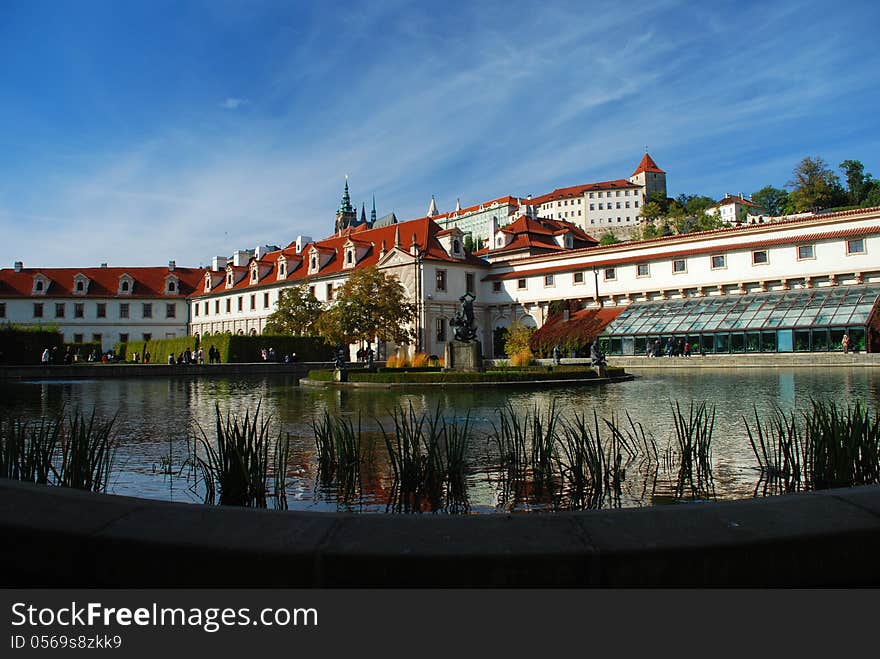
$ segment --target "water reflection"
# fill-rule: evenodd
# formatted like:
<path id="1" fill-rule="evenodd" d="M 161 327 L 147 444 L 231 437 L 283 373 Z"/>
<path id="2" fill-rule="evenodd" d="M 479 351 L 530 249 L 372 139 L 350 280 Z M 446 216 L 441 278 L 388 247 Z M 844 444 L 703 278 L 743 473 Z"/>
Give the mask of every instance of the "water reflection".
<path id="1" fill-rule="evenodd" d="M 187 463 L 192 436 L 202 429 L 209 434 L 215 421 L 215 406 L 240 415 L 260 403 L 282 431 L 291 433 L 291 452 L 288 468 L 288 505 L 290 509 L 384 511 L 394 496 L 387 455 L 381 437 L 381 427 L 391 428 L 389 412 L 397 406 L 412 406 L 415 413 L 431 413 L 438 404 L 444 417 L 463 423 L 469 413 L 473 438 L 467 452 L 466 500 L 471 513 L 554 507 L 551 499 L 523 496 L 511 505 L 510 483 L 500 476 L 497 457 L 488 439 L 500 408 L 508 404 L 523 413 L 535 407 L 545 413 L 555 401 L 559 418 L 572 419 L 575 414 L 622 419 L 625 413 L 653 435 L 660 456 L 674 439 L 673 405 L 705 401 L 716 409 L 712 454 L 712 474 L 715 496 L 721 500 L 754 496 L 760 479 L 742 418 L 752 419 L 754 405 L 763 419 L 778 405 L 786 410 L 807 408 L 812 399 L 831 400 L 844 404 L 862 399 L 871 411 L 880 408 L 880 372 L 870 368 L 795 368 L 787 369 L 631 369 L 640 377 L 636 381 L 604 386 L 580 386 L 533 391 L 516 387 L 385 390 L 299 388 L 294 379 L 284 376 L 225 379 L 156 378 L 2 384 L 0 388 L 0 408 L 33 419 L 79 408 L 117 419 L 116 428 L 121 441 L 109 490 L 119 494 L 179 501 L 200 501 L 201 493 L 194 487 Z M 361 471 L 356 496 L 347 482 L 342 492 L 337 484 L 319 482 L 311 423 L 324 414 L 360 421 L 371 452 Z M 602 505 L 641 506 L 681 499 L 676 465 L 639 458 L 622 466 L 625 475 L 613 500 Z"/>

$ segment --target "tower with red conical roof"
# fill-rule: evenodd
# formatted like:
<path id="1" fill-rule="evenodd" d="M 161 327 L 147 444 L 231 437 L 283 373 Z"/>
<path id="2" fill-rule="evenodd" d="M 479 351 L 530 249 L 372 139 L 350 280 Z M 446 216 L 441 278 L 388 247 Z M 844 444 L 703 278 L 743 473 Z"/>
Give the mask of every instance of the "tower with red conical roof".
<path id="1" fill-rule="evenodd" d="M 666 173 L 659 167 L 651 157 L 646 150 L 644 155 L 637 167 L 629 179 L 629 182 L 642 186 L 644 190 L 643 205 L 649 201 L 653 194 L 658 193 L 662 194 L 664 198 L 667 196 L 666 177 Z"/>

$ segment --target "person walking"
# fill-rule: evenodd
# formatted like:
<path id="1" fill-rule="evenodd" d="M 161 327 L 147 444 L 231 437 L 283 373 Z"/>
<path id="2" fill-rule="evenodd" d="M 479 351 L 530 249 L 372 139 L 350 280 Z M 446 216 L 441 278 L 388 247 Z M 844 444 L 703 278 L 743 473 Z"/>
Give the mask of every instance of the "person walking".
<path id="1" fill-rule="evenodd" d="M 849 337 L 847 333 L 845 333 L 842 340 L 842 345 L 844 354 L 848 354 L 849 350 L 850 341 Z"/>

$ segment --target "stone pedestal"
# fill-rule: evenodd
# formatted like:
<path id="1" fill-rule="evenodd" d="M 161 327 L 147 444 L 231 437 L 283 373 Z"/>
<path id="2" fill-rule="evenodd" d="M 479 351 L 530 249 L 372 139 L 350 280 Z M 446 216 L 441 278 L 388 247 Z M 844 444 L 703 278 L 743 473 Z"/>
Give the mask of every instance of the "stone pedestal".
<path id="1" fill-rule="evenodd" d="M 445 370 L 458 371 L 482 371 L 482 358 L 481 341 L 464 342 L 453 341 L 447 343 L 445 349 Z"/>

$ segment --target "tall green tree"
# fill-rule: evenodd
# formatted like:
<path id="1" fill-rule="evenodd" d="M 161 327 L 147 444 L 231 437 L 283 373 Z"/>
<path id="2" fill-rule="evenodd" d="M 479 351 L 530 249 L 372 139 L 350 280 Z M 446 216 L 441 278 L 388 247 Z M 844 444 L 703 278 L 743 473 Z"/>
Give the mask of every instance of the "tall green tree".
<path id="1" fill-rule="evenodd" d="M 862 204 L 872 187 L 872 175 L 864 173 L 864 166 L 861 161 L 846 159 L 838 166 L 845 176 L 847 187 L 847 192 L 850 204 L 857 205 Z"/>
<path id="2" fill-rule="evenodd" d="M 267 334 L 306 336 L 314 336 L 317 332 L 317 322 L 323 311 L 323 305 L 314 296 L 304 282 L 289 288 L 281 289 L 277 309 L 268 318 L 263 332 Z"/>
<path id="3" fill-rule="evenodd" d="M 793 171 L 793 178 L 786 185 L 791 191 L 791 198 L 795 211 L 799 212 L 832 207 L 846 203 L 846 195 L 838 177 L 827 165 L 821 157 L 810 158 L 806 156 Z"/>
<path id="4" fill-rule="evenodd" d="M 880 181 L 876 180 L 871 181 L 861 206 L 866 208 L 869 207 L 880 207 Z"/>
<path id="5" fill-rule="evenodd" d="M 752 195 L 752 201 L 764 209 L 771 216 L 783 215 L 789 200 L 789 195 L 786 190 L 767 185 Z"/>
<path id="6" fill-rule="evenodd" d="M 408 300 L 407 293 L 396 277 L 383 273 L 373 266 L 354 271 L 343 285 L 337 290 L 333 304 L 322 314 L 317 326 L 319 334 L 330 342 L 346 345 L 377 340 L 402 345 L 412 342 L 415 338 L 415 331 L 411 326 L 416 318 L 417 306 Z"/>
<path id="7" fill-rule="evenodd" d="M 645 221 L 652 222 L 664 215 L 664 212 L 660 205 L 652 201 L 644 205 L 641 212 L 641 216 Z"/>
<path id="8" fill-rule="evenodd" d="M 603 246 L 613 245 L 621 242 L 611 231 L 607 231 L 600 237 L 599 244 Z"/>

